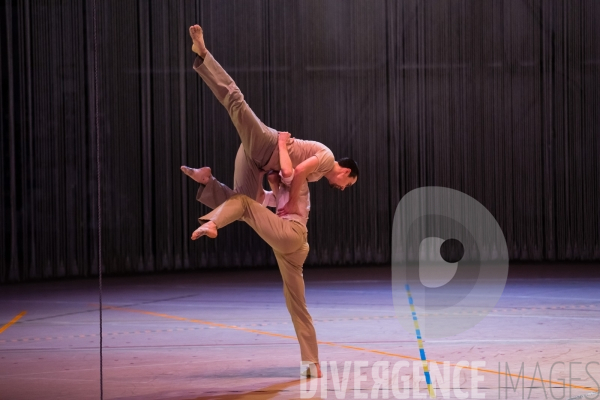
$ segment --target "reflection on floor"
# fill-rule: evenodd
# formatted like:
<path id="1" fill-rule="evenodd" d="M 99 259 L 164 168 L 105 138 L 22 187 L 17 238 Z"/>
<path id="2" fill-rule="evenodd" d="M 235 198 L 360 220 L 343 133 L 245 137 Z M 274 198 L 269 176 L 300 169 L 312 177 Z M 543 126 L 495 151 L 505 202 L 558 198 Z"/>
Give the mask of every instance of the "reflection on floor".
<path id="1" fill-rule="evenodd" d="M 364 267 L 360 268 L 310 268 L 305 271 L 307 301 L 318 333 L 320 354 L 326 379 L 300 380 L 299 347 L 283 298 L 281 281 L 277 270 L 232 270 L 129 277 L 104 278 L 103 305 L 103 374 L 105 399 L 243 399 L 341 398 L 427 398 L 415 332 L 405 332 L 394 316 L 389 267 Z M 510 279 L 495 310 L 474 328 L 454 337 L 424 341 L 438 398 L 553 398 L 567 399 L 596 392 L 600 381 L 600 278 L 596 264 L 511 265 Z M 100 396 L 98 287 L 94 279 L 20 284 L 0 287 L 0 370 L 0 399 L 96 399 Z"/>

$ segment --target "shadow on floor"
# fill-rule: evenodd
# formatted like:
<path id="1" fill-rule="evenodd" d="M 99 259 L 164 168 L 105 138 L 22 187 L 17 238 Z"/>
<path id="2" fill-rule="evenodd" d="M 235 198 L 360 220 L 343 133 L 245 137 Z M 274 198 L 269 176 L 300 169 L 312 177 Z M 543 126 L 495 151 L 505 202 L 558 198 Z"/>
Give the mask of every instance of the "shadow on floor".
<path id="1" fill-rule="evenodd" d="M 234 400 L 238 399 L 251 400 L 268 400 L 274 398 L 283 390 L 300 384 L 301 380 L 297 379 L 288 382 L 278 383 L 259 389 L 243 393 L 239 393 L 219 395 L 213 395 L 197 397 L 189 400 Z"/>

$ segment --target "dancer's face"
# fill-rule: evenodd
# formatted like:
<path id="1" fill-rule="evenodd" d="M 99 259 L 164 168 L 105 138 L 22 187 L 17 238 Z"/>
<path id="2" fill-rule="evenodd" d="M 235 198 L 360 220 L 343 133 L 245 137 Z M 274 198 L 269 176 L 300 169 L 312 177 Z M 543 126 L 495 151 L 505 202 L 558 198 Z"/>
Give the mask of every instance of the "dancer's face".
<path id="1" fill-rule="evenodd" d="M 351 186 L 355 184 L 357 180 L 357 177 L 348 177 L 349 170 L 346 172 L 344 172 L 336 176 L 329 180 L 329 184 L 331 188 L 338 189 L 342 191 Z"/>

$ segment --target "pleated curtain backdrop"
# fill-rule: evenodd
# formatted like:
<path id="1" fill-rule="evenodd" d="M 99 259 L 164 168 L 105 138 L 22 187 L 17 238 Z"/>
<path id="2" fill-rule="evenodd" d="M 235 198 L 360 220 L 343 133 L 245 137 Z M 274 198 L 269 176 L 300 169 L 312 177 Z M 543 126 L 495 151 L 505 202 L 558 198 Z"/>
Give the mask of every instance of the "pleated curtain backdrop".
<path id="1" fill-rule="evenodd" d="M 205 207 L 195 201 L 196 185 L 179 171 L 179 165 L 210 166 L 218 179 L 231 185 L 238 138 L 226 112 L 191 68 L 194 58 L 187 28 L 196 22 L 204 28 L 208 48 L 237 82 L 253 110 L 268 126 L 328 145 L 337 157 L 352 156 L 362 171 L 357 185 L 343 192 L 330 189 L 325 180 L 311 185 L 312 208 L 308 227 L 311 250 L 306 265 L 390 263 L 391 223 L 397 202 L 412 189 L 433 185 L 453 188 L 473 196 L 494 215 L 506 235 L 511 260 L 600 260 L 600 111 L 600 2 L 595 0 L 380 1 L 316 0 L 174 1 L 98 0 L 98 93 L 94 93 L 92 1 L 6 0 L 0 3 L 0 55 L 1 84 L 0 163 L 0 282 L 98 274 L 96 151 L 101 155 L 102 259 L 106 273 L 125 273 L 218 267 L 276 265 L 269 247 L 242 222 L 223 229 L 218 239 L 189 240 Z M 100 130 L 95 132 L 94 97 L 98 96 Z"/>

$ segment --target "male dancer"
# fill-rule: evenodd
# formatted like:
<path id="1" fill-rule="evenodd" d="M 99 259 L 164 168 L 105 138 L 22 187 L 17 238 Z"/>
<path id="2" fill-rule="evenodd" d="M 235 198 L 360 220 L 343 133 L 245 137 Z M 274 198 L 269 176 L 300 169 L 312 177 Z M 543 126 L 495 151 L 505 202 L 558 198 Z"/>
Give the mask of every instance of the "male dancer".
<path id="1" fill-rule="evenodd" d="M 287 148 L 287 142 L 291 139 L 288 132 L 279 133 L 278 144 L 281 170 L 279 174 L 270 173 L 268 179 L 273 192 L 267 192 L 262 205 L 248 197 L 237 193 L 205 216 L 199 218 L 200 222 L 205 222 L 192 233 L 192 241 L 205 235 L 211 238 L 217 237 L 219 229 L 237 220 L 242 220 L 252 227 L 273 249 L 283 279 L 285 300 L 300 344 L 302 364 L 310 364 L 304 373 L 308 376 L 321 377 L 321 371 L 319 366 L 316 333 L 305 300 L 303 273 L 303 265 L 309 250 L 306 225 L 310 208 L 309 191 L 306 179 L 300 186 L 297 206 L 298 214 L 287 214 L 279 217 L 263 206 L 268 205 L 276 206 L 278 211 L 286 204 L 291 184 L 296 179 Z"/>
<path id="2" fill-rule="evenodd" d="M 259 120 L 244 100 L 243 95 L 235 83 L 206 48 L 201 27 L 196 24 L 188 29 L 193 42 L 192 49 L 198 56 L 194 63 L 194 68 L 228 112 L 242 141 L 235 160 L 234 190 L 209 178 L 207 185 L 199 187 L 197 200 L 214 209 L 235 193 L 244 194 L 254 199 L 258 190 L 262 171 L 280 170 L 277 140 L 277 131 L 268 127 Z M 327 147 L 318 142 L 293 139 L 287 145 L 289 154 L 296 176 L 290 188 L 289 202 L 278 212 L 282 214 L 298 214 L 297 205 L 301 187 L 305 181 L 313 182 L 325 177 L 331 186 L 342 190 L 354 184 L 358 178 L 358 167 L 354 161 L 346 158 L 336 162 L 332 153 Z M 182 167 L 183 172 L 189 175 L 192 171 Z"/>

